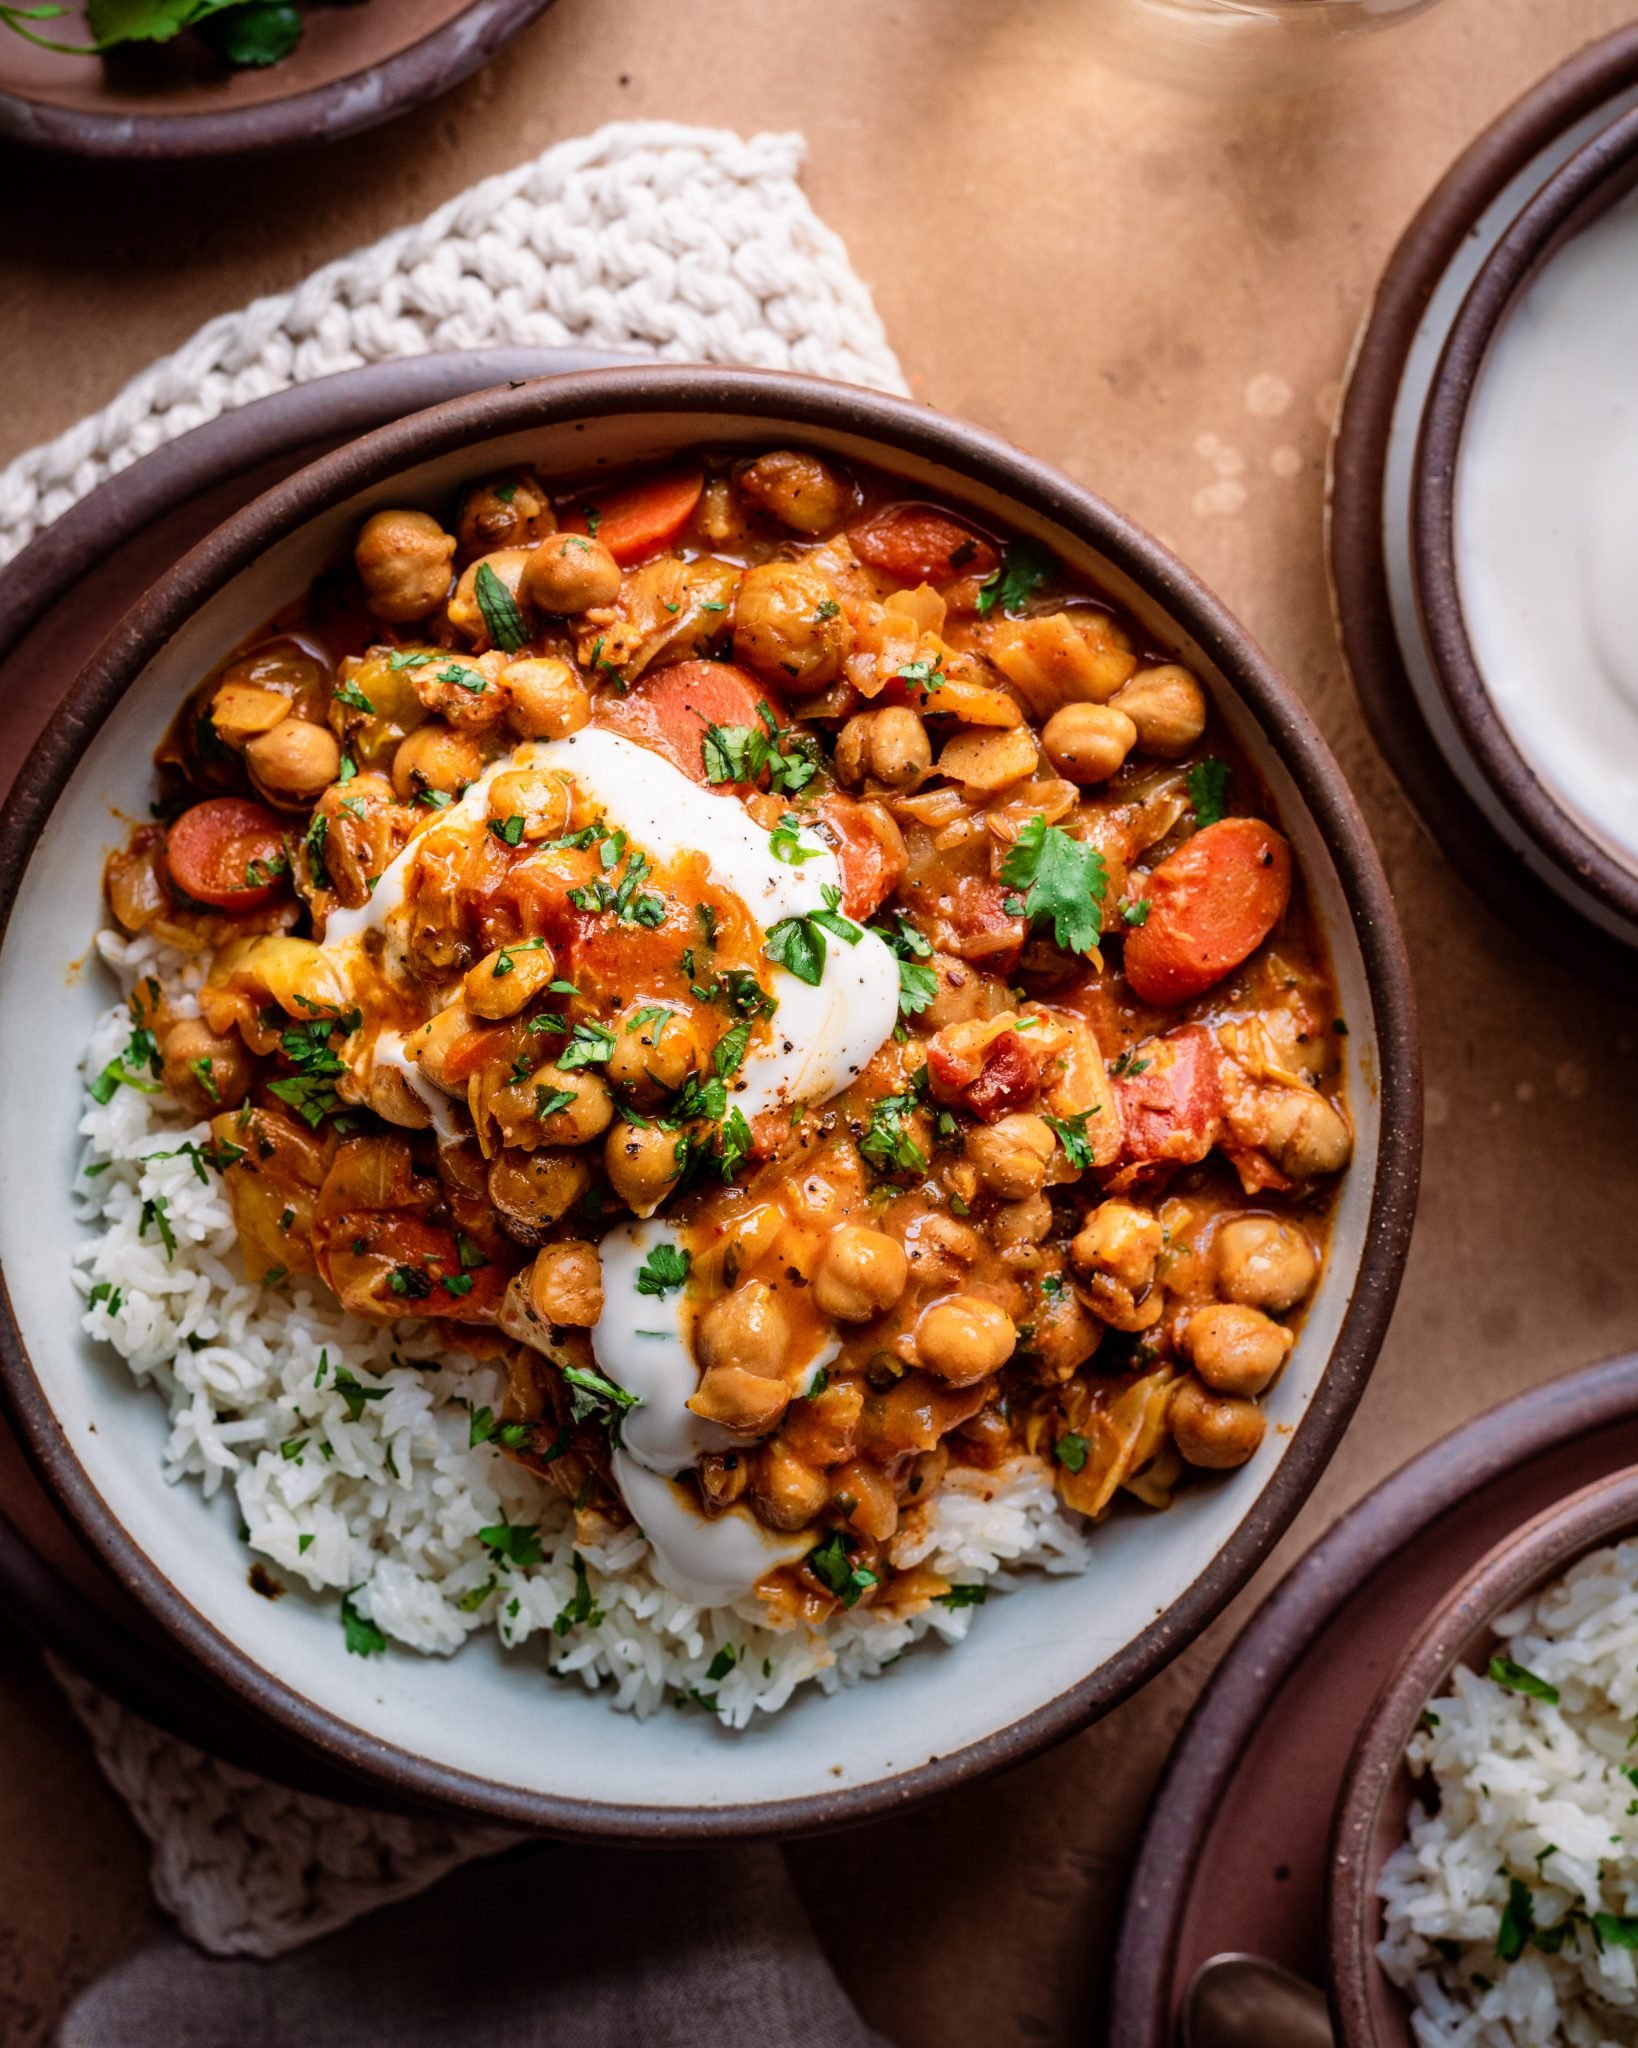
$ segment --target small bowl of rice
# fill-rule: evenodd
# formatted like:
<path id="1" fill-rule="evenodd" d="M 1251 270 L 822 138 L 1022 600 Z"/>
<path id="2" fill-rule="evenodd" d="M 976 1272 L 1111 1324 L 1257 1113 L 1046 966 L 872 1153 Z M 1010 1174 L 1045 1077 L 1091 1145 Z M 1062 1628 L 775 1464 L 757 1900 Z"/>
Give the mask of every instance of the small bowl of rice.
<path id="1" fill-rule="evenodd" d="M 1345 2048 L 1593 2048 L 1638 2040 L 1638 1467 L 1601 1479 L 1538 1516 L 1485 1556 L 1432 1614 L 1385 1685 L 1367 1719 L 1344 1780 L 1333 1834 L 1328 1908 L 1332 2009 Z"/>

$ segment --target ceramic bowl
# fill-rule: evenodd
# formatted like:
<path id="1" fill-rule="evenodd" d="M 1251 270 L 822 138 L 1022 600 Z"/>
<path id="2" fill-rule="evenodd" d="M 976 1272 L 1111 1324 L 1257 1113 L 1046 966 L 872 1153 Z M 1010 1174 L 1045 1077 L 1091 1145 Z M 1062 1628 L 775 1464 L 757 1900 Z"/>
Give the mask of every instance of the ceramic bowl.
<path id="1" fill-rule="evenodd" d="M 1382 1918 L 1376 1887 L 1383 1864 L 1404 1839 L 1415 1788 L 1403 1756 L 1425 1706 L 1441 1692 L 1459 1663 L 1483 1670 L 1490 1660 L 1493 1622 L 1589 1553 L 1638 1531 L 1638 1466 L 1606 1475 L 1536 1515 L 1491 1549 L 1438 1604 L 1386 1680 L 1360 1731 L 1340 1792 L 1331 1842 L 1327 1907 L 1332 2010 L 1343 2048 L 1415 2048 L 1407 2003 L 1375 1960 Z"/>
<path id="2" fill-rule="evenodd" d="M 0 139 L 85 157 L 163 160 L 258 154 L 358 133 L 447 90 L 490 59 L 551 4 L 549 0 L 339 0 L 305 7 L 303 39 L 289 59 L 263 69 L 229 70 L 186 35 L 170 45 L 125 47 L 106 59 L 42 50 L 10 31 L 0 30 Z M 71 47 L 90 41 L 81 6 L 71 6 L 63 18 L 37 31 Z"/>
<path id="3" fill-rule="evenodd" d="M 659 1838 L 789 1831 L 861 1819 L 1023 1758 L 1077 1729 L 1127 1695 L 1195 1636 L 1262 1560 L 1313 1484 L 1361 1393 L 1394 1302 L 1414 1207 L 1420 1143 L 1420 1092 L 1413 998 L 1388 888 L 1346 783 L 1306 714 L 1243 631 L 1178 562 L 1103 502 L 1008 444 L 913 404 L 791 375 L 651 367 L 594 372 L 494 390 L 410 416 L 302 469 L 222 525 L 156 584 L 92 659 L 21 774 L 0 824 L 0 1037 L 36 1050 L 0 1068 L 1 1376 L 18 1429 L 47 1484 L 96 1552 L 188 1654 L 249 1707 L 394 1793 L 550 1830 Z M 987 1608 L 960 1651 L 921 1650 L 880 1679 L 828 1698 L 814 1694 L 736 1738 L 703 1716 L 666 1713 L 640 1724 L 475 1637 L 453 1661 L 339 1656 L 334 1605 L 290 1591 L 273 1606 L 250 1589 L 230 1507 L 161 1481 L 164 1407 L 83 1335 L 67 1274 L 81 1046 L 108 996 L 94 972 L 74 972 L 99 918 L 102 859 L 150 799 L 151 750 L 185 691 L 349 544 L 363 516 L 390 502 L 442 503 L 459 481 L 526 459 L 560 474 L 612 469 L 684 450 L 797 442 L 869 464 L 1048 545 L 1132 612 L 1152 641 L 1193 666 L 1268 785 L 1306 875 L 1340 983 L 1358 1151 L 1341 1194 L 1331 1256 L 1292 1359 L 1267 1402 L 1273 1427 L 1249 1466 L 1187 1493 L 1161 1518 L 1117 1517 L 1097 1533 L 1095 1566 L 1081 1579 L 1033 1582 Z"/>
<path id="4" fill-rule="evenodd" d="M 1484 677 L 1464 614 L 1457 537 L 1462 446 L 1493 345 L 1534 280 L 1561 249 L 1638 183 L 1638 108 L 1620 115 L 1578 148 L 1516 216 L 1476 275 L 1446 340 L 1423 413 L 1411 499 L 1410 540 L 1419 615 L 1440 691 L 1461 748 L 1516 847 L 1565 900 L 1632 949 L 1638 949 L 1638 864 L 1620 858 L 1548 785 L 1516 740 Z"/>

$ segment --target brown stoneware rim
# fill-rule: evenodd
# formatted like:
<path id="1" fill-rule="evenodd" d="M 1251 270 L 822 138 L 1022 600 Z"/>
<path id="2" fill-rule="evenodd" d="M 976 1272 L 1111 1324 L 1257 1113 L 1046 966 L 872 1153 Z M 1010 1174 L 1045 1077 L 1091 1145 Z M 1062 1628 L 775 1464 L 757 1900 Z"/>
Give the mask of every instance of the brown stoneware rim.
<path id="1" fill-rule="evenodd" d="M 1332 2012 L 1344 2048 L 1400 2048 L 1410 2039 L 1408 2025 L 1400 2042 L 1385 2038 L 1374 2021 L 1379 1968 L 1374 1952 L 1379 1922 L 1375 1838 L 1384 1803 L 1400 1773 L 1407 1744 L 1428 1701 L 1436 1696 L 1456 1665 L 1485 1638 L 1495 1619 L 1587 1554 L 1638 1528 L 1638 1466 L 1601 1477 L 1529 1521 L 1478 1561 L 1435 1609 L 1386 1681 L 1366 1717 L 1343 1780 L 1332 1835 L 1327 1888 L 1327 1924 Z"/>
<path id="2" fill-rule="evenodd" d="M 1394 415 L 1406 361 L 1433 293 L 1479 216 L 1544 147 L 1638 81 L 1638 26 L 1627 26 L 1589 46 L 1525 94 L 1467 149 L 1431 194 L 1402 236 L 1379 283 L 1356 346 L 1330 452 L 1327 516 L 1333 606 L 1344 657 L 1373 739 L 1422 823 L 1472 890 L 1487 902 L 1508 904 L 1510 929 L 1523 931 L 1565 965 L 1626 1000 L 1638 998 L 1638 962 L 1631 949 L 1567 905 L 1502 838 L 1446 762 L 1428 729 L 1404 665 L 1393 620 L 1383 555 L 1385 471 Z"/>
<path id="3" fill-rule="evenodd" d="M 1443 348 L 1421 425 L 1411 503 L 1411 542 L 1420 613 L 1443 695 L 1470 754 L 1497 797 L 1541 851 L 1619 916 L 1638 926 L 1638 874 L 1618 862 L 1546 789 L 1521 753 L 1490 697 L 1467 632 L 1460 597 L 1454 534 L 1457 463 L 1468 411 L 1490 347 L 1520 295 L 1555 251 L 1628 191 L 1638 170 L 1638 108 L 1633 108 L 1587 142 L 1546 182 L 1502 236 L 1472 284 Z"/>
<path id="4" fill-rule="evenodd" d="M 1195 1704 L 1157 1783 L 1127 1891 L 1117 1943 L 1107 2038 L 1112 2048 L 1173 2048 L 1180 1943 L 1204 1846 L 1236 1774 L 1250 1733 L 1278 1706 L 1283 1687 L 1312 1645 L 1373 1578 L 1464 1498 L 1538 1459 L 1631 1416 L 1638 1407 L 1638 1353 L 1591 1365 L 1523 1393 L 1469 1422 L 1416 1456 L 1346 1513 L 1289 1571 L 1233 1643 Z"/>
<path id="5" fill-rule="evenodd" d="M 94 159 L 177 160 L 261 154 L 337 139 L 374 126 L 449 89 L 483 65 L 552 4 L 554 0 L 472 0 L 465 10 L 408 47 L 366 68 L 376 90 L 366 103 L 357 93 L 359 70 L 283 98 L 224 111 L 141 114 L 102 114 L 51 105 L 12 91 L 0 91 L 0 140 Z"/>
<path id="6" fill-rule="evenodd" d="M 664 366 L 595 371 L 476 393 L 401 420 L 332 452 L 268 491 L 199 544 L 133 608 L 80 676 L 22 770 L 0 817 L 0 941 L 40 831 L 102 719 L 155 651 L 243 565 L 327 507 L 416 464 L 499 434 L 579 419 L 646 413 L 763 416 L 783 432 L 825 428 L 873 439 L 889 468 L 896 453 L 931 462 L 985 487 L 1074 532 L 1149 595 L 1222 671 L 1291 778 L 1336 868 L 1363 960 L 1376 1025 L 1380 1151 L 1358 1272 L 1327 1367 L 1276 1471 L 1229 1541 L 1178 1599 L 1101 1669 L 1004 1729 L 950 1754 L 858 1787 L 760 1803 L 658 1809 L 532 1793 L 438 1765 L 371 1738 L 258 1669 L 186 1600 L 115 1522 L 59 1429 L 6 1296 L 0 1327 L 0 1380 L 21 1440 L 54 1496 L 111 1572 L 215 1680 L 254 1711 L 397 1795 L 550 1832 L 657 1841 L 794 1834 L 865 1820 L 1020 1762 L 1073 1733 L 1132 1693 L 1208 1624 L 1263 1560 L 1311 1490 L 1360 1397 L 1387 1327 L 1408 1247 L 1421 1163 L 1421 1073 L 1412 981 L 1387 882 L 1352 793 L 1308 714 L 1238 622 L 1175 558 L 1127 518 L 1050 467 L 984 431 L 896 397 L 786 373 Z"/>

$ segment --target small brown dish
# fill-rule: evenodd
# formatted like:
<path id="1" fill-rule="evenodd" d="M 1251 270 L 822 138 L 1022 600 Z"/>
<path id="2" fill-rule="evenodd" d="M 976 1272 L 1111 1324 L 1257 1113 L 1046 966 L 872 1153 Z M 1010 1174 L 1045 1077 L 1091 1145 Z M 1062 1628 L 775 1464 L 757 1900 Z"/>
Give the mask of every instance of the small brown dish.
<path id="1" fill-rule="evenodd" d="M 41 48 L 14 33 L 0 33 L 0 140 L 91 158 L 173 160 L 266 153 L 359 132 L 443 92 L 487 62 L 549 6 L 552 0 L 365 0 L 365 4 L 314 5 L 303 9 L 303 39 L 290 57 L 265 68 L 230 69 L 186 35 L 163 47 L 143 46 L 117 50 L 108 57 L 67 55 Z M 71 46 L 90 39 L 79 7 L 39 31 Z"/>
<path id="2" fill-rule="evenodd" d="M 1477 274 L 1445 342 L 1421 425 L 1410 511 L 1410 536 L 1419 614 L 1442 694 L 1467 753 L 1521 841 L 1582 900 L 1590 898 L 1603 926 L 1630 947 L 1638 947 L 1638 872 L 1621 862 L 1568 811 L 1538 775 L 1508 728 L 1481 670 L 1464 614 L 1458 566 L 1456 528 L 1460 452 L 1476 391 L 1495 340 L 1525 292 L 1552 258 L 1638 183 L 1638 108 L 1617 118 L 1580 147 L 1518 214 Z"/>
<path id="3" fill-rule="evenodd" d="M 1339 1794 L 1328 1871 L 1328 1925 L 1331 2006 L 1343 2048 L 1415 2048 L 1408 2007 L 1376 1961 L 1382 1914 L 1377 1888 L 1383 1864 L 1404 1839 L 1414 1791 L 1403 1757 L 1421 1715 L 1460 1663 L 1482 1670 L 1489 1659 L 1493 1622 L 1591 1552 L 1631 1534 L 1638 1525 L 1638 1466 L 1602 1477 L 1533 1518 L 1489 1551 L 1436 1607 L 1382 1688 L 1362 1727 Z"/>

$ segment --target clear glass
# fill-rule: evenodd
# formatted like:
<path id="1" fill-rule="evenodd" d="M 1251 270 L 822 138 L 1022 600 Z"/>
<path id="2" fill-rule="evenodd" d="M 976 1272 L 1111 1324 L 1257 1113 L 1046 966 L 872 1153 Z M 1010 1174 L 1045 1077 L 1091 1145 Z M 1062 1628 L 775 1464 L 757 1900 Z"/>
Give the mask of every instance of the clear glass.
<path id="1" fill-rule="evenodd" d="M 1109 54 L 1148 74 L 1215 92 L 1276 89 L 1301 84 L 1326 49 L 1359 31 L 1385 28 L 1425 12 L 1438 0 L 1089 0 L 1102 43 Z"/>

